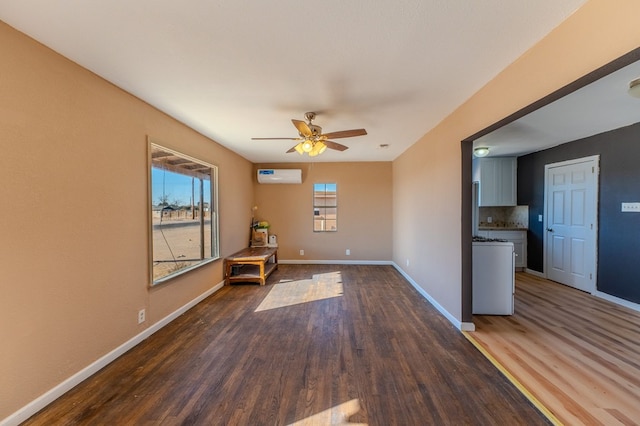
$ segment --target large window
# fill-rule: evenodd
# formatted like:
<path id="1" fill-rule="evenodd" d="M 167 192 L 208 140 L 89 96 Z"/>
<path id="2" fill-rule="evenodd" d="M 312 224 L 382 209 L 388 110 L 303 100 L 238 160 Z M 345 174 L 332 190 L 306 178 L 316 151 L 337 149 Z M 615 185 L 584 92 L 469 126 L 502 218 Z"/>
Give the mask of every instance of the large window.
<path id="1" fill-rule="evenodd" d="M 151 211 L 152 285 L 163 282 L 174 276 L 185 272 L 216 259 L 219 255 L 218 243 L 217 196 L 217 168 L 212 165 L 150 142 L 150 207 Z"/>
<path id="2" fill-rule="evenodd" d="M 314 218 L 314 232 L 333 232 L 337 231 L 337 184 L 333 183 L 316 183 L 314 186 L 313 200 Z"/>

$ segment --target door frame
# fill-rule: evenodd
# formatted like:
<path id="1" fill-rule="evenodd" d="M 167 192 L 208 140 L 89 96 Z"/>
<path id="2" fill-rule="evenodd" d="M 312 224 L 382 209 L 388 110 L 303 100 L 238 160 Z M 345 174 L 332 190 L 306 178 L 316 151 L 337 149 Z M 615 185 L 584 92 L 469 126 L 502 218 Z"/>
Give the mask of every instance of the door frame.
<path id="1" fill-rule="evenodd" d="M 599 203 L 599 188 L 600 154 L 596 155 L 578 158 L 549 164 L 545 164 L 544 183 L 544 193 L 543 197 L 544 203 L 543 210 L 544 214 L 543 229 L 543 276 L 548 279 L 548 267 L 547 263 L 548 255 L 548 233 L 546 230 L 548 227 L 548 195 L 547 191 L 548 187 L 548 172 L 550 168 L 566 166 L 582 163 L 593 162 L 594 171 L 593 192 L 594 190 L 593 203 L 589 208 L 592 208 L 594 213 L 593 234 L 593 243 L 594 257 L 592 286 L 589 290 L 589 294 L 595 294 L 597 290 L 598 264 L 598 243 L 599 221 L 599 213 L 598 209 Z"/>
<path id="2" fill-rule="evenodd" d="M 473 141 L 494 131 L 565 96 L 630 64 L 640 60 L 640 46 L 632 50 L 599 67 L 577 79 L 499 120 L 461 140 L 461 179 L 460 183 L 461 201 L 461 297 L 461 329 L 467 328 L 473 331 L 472 298 L 472 227 L 471 223 L 472 209 L 471 205 L 472 161 Z"/>

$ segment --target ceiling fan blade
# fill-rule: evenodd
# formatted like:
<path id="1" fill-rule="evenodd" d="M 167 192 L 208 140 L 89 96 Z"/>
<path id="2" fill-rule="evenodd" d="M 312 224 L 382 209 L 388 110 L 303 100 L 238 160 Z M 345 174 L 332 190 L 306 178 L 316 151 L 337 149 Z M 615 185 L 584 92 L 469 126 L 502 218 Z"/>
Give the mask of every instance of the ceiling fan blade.
<path id="1" fill-rule="evenodd" d="M 295 138 L 284 137 L 280 138 L 251 138 L 251 140 L 302 140 L 299 138 Z"/>
<path id="2" fill-rule="evenodd" d="M 294 146 L 285 152 L 287 153 L 291 153 L 296 151 L 296 149 L 297 145 Z"/>
<path id="3" fill-rule="evenodd" d="M 308 138 L 312 136 L 312 132 L 308 125 L 303 121 L 292 119 L 292 122 L 294 125 L 298 130 L 301 135 Z"/>
<path id="4" fill-rule="evenodd" d="M 351 129 L 353 130 L 349 130 L 333 132 L 322 135 L 324 137 L 332 139 L 338 138 L 342 138 L 358 136 L 367 135 L 367 133 L 365 129 Z"/>
<path id="5" fill-rule="evenodd" d="M 327 147 L 328 148 L 340 151 L 344 151 L 348 149 L 348 147 L 339 143 L 327 140 L 323 140 L 325 141 L 322 141 Z"/>

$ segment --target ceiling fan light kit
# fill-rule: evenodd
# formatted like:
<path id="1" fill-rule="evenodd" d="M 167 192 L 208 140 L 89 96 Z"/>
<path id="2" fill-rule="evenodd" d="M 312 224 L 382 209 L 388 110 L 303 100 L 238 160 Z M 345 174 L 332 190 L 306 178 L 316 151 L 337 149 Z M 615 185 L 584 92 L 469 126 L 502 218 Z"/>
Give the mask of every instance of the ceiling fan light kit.
<path id="1" fill-rule="evenodd" d="M 629 87 L 628 92 L 631 96 L 638 98 L 640 98 L 640 78 L 638 78 L 633 80 L 629 83 Z"/>
<path id="2" fill-rule="evenodd" d="M 304 140 L 306 141 L 298 143 L 293 149 L 301 155 L 307 153 L 310 157 L 315 156 L 321 154 L 326 150 L 327 146 L 321 141 L 314 142 L 309 140 Z"/>
<path id="3" fill-rule="evenodd" d="M 327 147 L 323 142 L 319 141 L 314 144 L 314 145 L 312 149 L 308 154 L 310 156 L 315 156 L 321 154 L 325 151 Z"/>
<path id="4" fill-rule="evenodd" d="M 320 126 L 312 125 L 312 120 L 316 118 L 316 113 L 312 112 L 305 113 L 306 122 L 293 119 L 291 121 L 298 131 L 300 137 L 296 138 L 252 138 L 252 140 L 276 140 L 280 139 L 301 141 L 286 152 L 297 152 L 302 156 L 305 152 L 311 157 L 321 154 L 328 148 L 340 151 L 348 150 L 347 146 L 328 140 L 330 138 L 343 138 L 367 135 L 366 129 L 356 129 L 334 132 L 323 134 Z"/>

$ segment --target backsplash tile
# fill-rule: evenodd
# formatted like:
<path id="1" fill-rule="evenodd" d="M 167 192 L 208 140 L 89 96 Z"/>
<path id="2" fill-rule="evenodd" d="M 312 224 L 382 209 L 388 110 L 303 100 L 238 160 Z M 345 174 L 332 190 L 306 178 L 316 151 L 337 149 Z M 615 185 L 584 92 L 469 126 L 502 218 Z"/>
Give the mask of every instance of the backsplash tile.
<path id="1" fill-rule="evenodd" d="M 510 228 L 527 229 L 529 221 L 529 206 L 511 206 L 507 207 L 479 207 L 479 228 Z M 488 222 L 488 217 L 492 217 L 492 223 Z"/>

